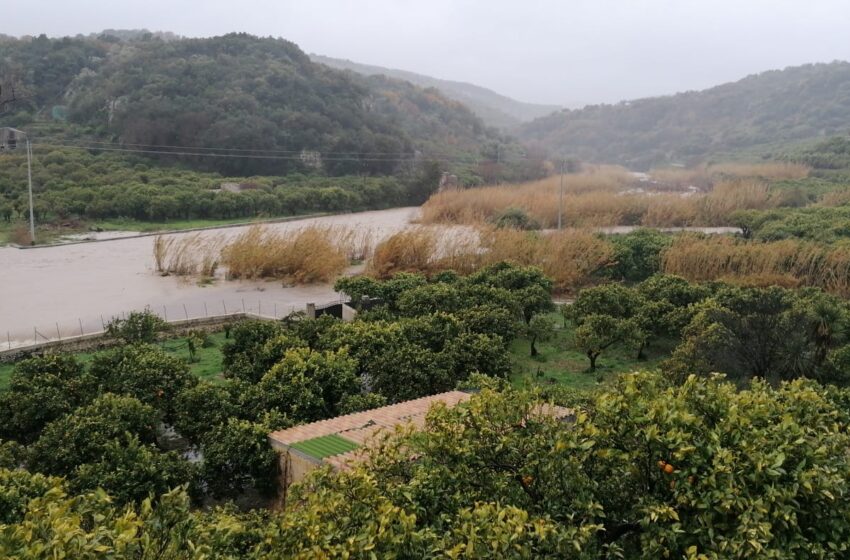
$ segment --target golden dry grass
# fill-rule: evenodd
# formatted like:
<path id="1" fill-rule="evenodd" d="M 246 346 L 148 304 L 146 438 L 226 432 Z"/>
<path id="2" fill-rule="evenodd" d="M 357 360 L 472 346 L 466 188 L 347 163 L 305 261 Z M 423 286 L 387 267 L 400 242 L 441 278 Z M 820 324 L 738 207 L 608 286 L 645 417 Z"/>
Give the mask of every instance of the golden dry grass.
<path id="1" fill-rule="evenodd" d="M 163 275 L 191 276 L 214 277 L 220 260 L 220 251 L 223 244 L 221 236 L 197 234 L 174 236 L 155 236 L 153 251 L 156 271 Z"/>
<path id="2" fill-rule="evenodd" d="M 707 190 L 713 185 L 720 181 L 731 179 L 761 179 L 766 180 L 799 179 L 809 176 L 810 168 L 802 164 L 787 162 L 762 162 L 760 163 L 721 163 L 710 165 L 702 165 L 690 168 L 672 167 L 653 168 L 649 173 L 653 179 L 664 185 L 681 187 L 694 186 Z"/>
<path id="3" fill-rule="evenodd" d="M 507 261 L 522 265 L 535 265 L 554 280 L 556 291 L 567 292 L 591 282 L 593 274 L 613 263 L 613 246 L 607 241 L 589 232 L 581 230 L 565 230 L 560 232 L 540 233 L 488 228 L 480 228 L 475 235 L 464 235 L 454 231 L 419 227 L 406 230 L 389 237 L 379 244 L 367 268 L 366 272 L 379 278 L 386 278 L 398 272 L 418 272 L 430 275 L 443 270 L 453 270 L 461 274 L 468 274 L 496 262 Z"/>
<path id="4" fill-rule="evenodd" d="M 724 280 L 753 285 L 776 284 L 786 286 L 806 285 L 818 287 L 843 296 L 850 296 L 850 246 L 828 246 L 794 240 L 786 240 L 768 243 L 745 242 L 738 239 L 718 236 L 704 237 L 693 235 L 682 235 L 662 254 L 662 268 L 665 273 L 680 275 L 692 281 Z"/>
<path id="5" fill-rule="evenodd" d="M 227 268 L 227 278 L 232 279 L 246 279 L 269 278 L 281 279 L 294 283 L 329 282 L 338 276 L 348 267 L 351 250 L 351 237 L 334 229 L 312 226 L 292 231 L 279 232 L 261 225 L 256 225 L 249 228 L 226 245 L 221 251 L 222 262 Z"/>
<path id="6" fill-rule="evenodd" d="M 623 189 L 630 184 L 622 180 L 613 180 L 606 174 L 596 190 L 586 190 L 593 180 L 593 176 L 574 175 L 567 178 L 581 178 L 581 188 L 565 189 L 563 219 L 566 226 L 579 228 L 624 225 L 642 225 L 654 227 L 715 226 L 729 225 L 729 216 L 736 209 L 764 209 L 773 207 L 780 201 L 772 196 L 768 184 L 755 180 L 731 180 L 720 182 L 707 194 L 692 194 L 664 192 L 643 192 Z M 558 223 L 559 193 L 559 177 L 550 177 L 543 180 L 525 184 L 478 188 L 439 193 L 431 197 L 422 208 L 421 222 L 425 224 L 482 224 L 509 208 L 521 208 L 546 228 L 554 228 Z"/>

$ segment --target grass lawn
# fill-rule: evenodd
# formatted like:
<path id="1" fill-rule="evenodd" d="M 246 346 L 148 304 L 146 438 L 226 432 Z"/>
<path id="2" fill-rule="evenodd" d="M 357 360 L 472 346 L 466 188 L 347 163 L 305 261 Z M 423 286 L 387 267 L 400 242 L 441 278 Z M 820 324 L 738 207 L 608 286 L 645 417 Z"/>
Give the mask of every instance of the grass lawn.
<path id="1" fill-rule="evenodd" d="M 198 377 L 215 384 L 222 384 L 226 382 L 222 374 L 223 369 L 221 347 L 225 341 L 224 332 L 217 332 L 210 335 L 211 346 L 198 349 L 195 362 L 189 363 L 190 371 Z M 189 353 L 185 338 L 168 339 L 160 343 L 161 347 L 170 354 L 180 357 L 189 362 Z M 14 364 L 5 364 L 0 364 L 0 390 L 5 390 L 9 385 L 10 377 L 14 368 Z M 95 352 L 82 352 L 74 354 L 82 363 L 87 364 L 93 359 Z"/>
<path id="2" fill-rule="evenodd" d="M 565 328 L 560 314 L 552 312 L 551 317 L 556 323 L 554 335 L 550 341 L 537 343 L 538 355 L 532 359 L 530 355 L 530 341 L 522 337 L 513 341 L 510 347 L 510 351 L 514 365 L 511 381 L 515 387 L 550 384 L 558 384 L 578 389 L 596 387 L 600 382 L 605 383 L 615 378 L 617 374 L 638 370 L 655 369 L 661 361 L 668 357 L 675 345 L 675 341 L 665 340 L 658 341 L 645 351 L 646 359 L 638 360 L 634 349 L 621 346 L 615 346 L 605 351 L 597 360 L 597 368 L 595 372 L 588 372 L 589 361 L 585 354 L 575 348 L 573 341 L 573 328 L 570 324 Z"/>

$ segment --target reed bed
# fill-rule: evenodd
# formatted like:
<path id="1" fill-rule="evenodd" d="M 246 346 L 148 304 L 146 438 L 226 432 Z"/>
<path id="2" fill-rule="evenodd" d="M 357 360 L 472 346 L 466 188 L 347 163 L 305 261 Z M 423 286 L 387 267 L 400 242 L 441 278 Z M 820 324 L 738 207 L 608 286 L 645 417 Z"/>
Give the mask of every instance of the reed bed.
<path id="1" fill-rule="evenodd" d="M 508 261 L 523 265 L 537 266 L 554 281 L 556 291 L 567 292 L 592 282 L 594 274 L 613 263 L 614 253 L 611 243 L 587 231 L 575 230 L 548 233 L 538 233 L 507 229 L 480 228 L 472 235 L 463 235 L 455 231 L 418 227 L 402 231 L 386 239 L 378 245 L 367 267 L 367 273 L 380 278 L 387 278 L 398 272 L 417 272 L 429 275 L 445 270 L 453 270 L 461 274 L 469 274 L 495 262 Z"/>
<path id="2" fill-rule="evenodd" d="M 649 173 L 652 178 L 662 184 L 677 187 L 695 186 L 704 190 L 708 190 L 718 182 L 731 179 L 759 179 L 768 180 L 799 179 L 807 177 L 810 171 L 809 167 L 803 164 L 788 162 L 763 162 L 759 163 L 721 163 L 709 165 L 702 165 L 689 168 L 670 167 L 654 168 Z"/>
<path id="3" fill-rule="evenodd" d="M 752 285 L 815 286 L 842 296 L 850 296 L 850 246 L 829 246 L 794 240 L 786 240 L 768 243 L 750 242 L 728 237 L 705 237 L 693 235 L 682 235 L 662 254 L 662 268 L 665 273 L 680 275 L 692 281 L 722 280 Z"/>
<path id="4" fill-rule="evenodd" d="M 155 236 L 154 241 L 153 252 L 156 270 L 159 274 L 164 275 L 214 277 L 220 262 L 223 239 L 219 236 L 196 233 L 188 235 Z"/>
<path id="5" fill-rule="evenodd" d="M 336 229 L 311 226 L 293 231 L 280 232 L 258 224 L 249 228 L 226 245 L 221 251 L 222 264 L 227 266 L 227 279 L 248 279 L 269 278 L 282 279 L 292 283 L 329 282 L 341 274 L 350 263 L 351 245 L 351 236 Z"/>
<path id="6" fill-rule="evenodd" d="M 656 227 L 715 226 L 731 225 L 728 220 L 732 211 L 740 209 L 765 209 L 775 207 L 781 201 L 771 193 L 767 184 L 756 180 L 731 180 L 718 183 L 710 193 L 686 196 L 686 193 L 625 191 L 616 189 L 614 183 L 604 183 L 599 190 L 566 192 L 563 203 L 565 225 L 578 228 L 637 225 Z M 421 224 L 483 224 L 509 208 L 520 208 L 545 228 L 552 228 L 557 225 L 559 204 L 559 177 L 552 177 L 527 184 L 477 188 L 435 194 L 422 208 Z"/>

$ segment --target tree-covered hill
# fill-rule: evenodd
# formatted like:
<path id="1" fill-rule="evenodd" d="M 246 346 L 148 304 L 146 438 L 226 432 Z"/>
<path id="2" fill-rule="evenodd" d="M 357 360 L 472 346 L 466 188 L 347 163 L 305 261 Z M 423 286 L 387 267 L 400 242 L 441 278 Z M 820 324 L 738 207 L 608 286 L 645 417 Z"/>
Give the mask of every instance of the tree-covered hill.
<path id="1" fill-rule="evenodd" d="M 554 152 L 593 161 L 619 163 L 638 169 L 666 163 L 695 163 L 714 155 L 791 143 L 847 131 L 850 126 L 850 62 L 835 62 L 827 64 L 812 64 L 761 73 L 705 90 L 607 105 L 590 106 L 577 110 L 555 113 L 523 125 L 519 132 L 520 138 L 531 143 L 539 143 Z"/>
<path id="2" fill-rule="evenodd" d="M 0 38 L 0 76 L 3 86 L 0 101 L 0 126 L 26 127 L 34 122 L 65 120 L 75 136 L 128 145 L 165 145 L 266 151 L 265 157 L 181 158 L 196 167 L 228 174 L 283 174 L 293 171 L 318 171 L 330 174 L 390 174 L 409 168 L 412 159 L 441 159 L 447 162 L 477 161 L 493 142 L 519 153 L 518 145 L 488 128 L 468 108 L 435 92 L 385 78 L 372 78 L 339 71 L 313 62 L 293 42 L 238 33 L 207 39 L 163 38 L 153 34 L 131 34 L 121 38 L 105 34 L 94 37 L 51 39 L 44 36 L 20 39 Z"/>
<path id="3" fill-rule="evenodd" d="M 315 62 L 321 63 L 331 67 L 369 76 L 382 75 L 399 80 L 403 80 L 424 88 L 436 88 L 444 95 L 467 106 L 488 125 L 506 129 L 512 129 L 521 123 L 546 115 L 560 108 L 556 106 L 523 102 L 508 97 L 486 88 L 470 83 L 436 78 L 412 72 L 359 63 L 343 59 L 311 54 L 311 59 Z"/>

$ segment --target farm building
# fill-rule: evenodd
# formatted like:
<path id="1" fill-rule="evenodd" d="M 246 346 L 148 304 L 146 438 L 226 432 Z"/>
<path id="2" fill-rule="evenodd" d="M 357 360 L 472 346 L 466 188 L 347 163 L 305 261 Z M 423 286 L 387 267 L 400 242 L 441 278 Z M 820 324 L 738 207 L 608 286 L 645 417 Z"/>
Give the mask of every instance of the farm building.
<path id="1" fill-rule="evenodd" d="M 411 424 L 419 428 L 424 425 L 426 414 L 432 405 L 439 403 L 452 407 L 469 400 L 472 394 L 464 391 L 451 391 L 379 408 L 306 424 L 270 433 L 269 437 L 272 447 L 280 453 L 281 499 L 284 504 L 289 486 L 300 481 L 312 470 L 324 464 L 340 469 L 345 469 L 361 458 L 364 446 L 381 430 L 391 430 L 400 425 Z M 555 406 L 547 406 L 540 412 L 561 419 L 572 418 L 573 410 Z"/>

